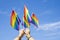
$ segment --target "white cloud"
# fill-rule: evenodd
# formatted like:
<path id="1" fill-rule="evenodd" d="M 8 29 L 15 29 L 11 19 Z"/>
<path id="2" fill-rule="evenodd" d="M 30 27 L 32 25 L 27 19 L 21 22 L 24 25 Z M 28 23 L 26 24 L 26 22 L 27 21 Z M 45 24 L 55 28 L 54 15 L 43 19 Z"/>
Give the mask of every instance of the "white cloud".
<path id="1" fill-rule="evenodd" d="M 58 22 L 46 24 L 39 26 L 39 29 L 42 30 L 52 30 L 60 28 L 60 21 Z"/>
<path id="2" fill-rule="evenodd" d="M 43 36 L 52 37 L 58 35 L 60 35 L 60 32 L 51 32 L 46 34 Z"/>

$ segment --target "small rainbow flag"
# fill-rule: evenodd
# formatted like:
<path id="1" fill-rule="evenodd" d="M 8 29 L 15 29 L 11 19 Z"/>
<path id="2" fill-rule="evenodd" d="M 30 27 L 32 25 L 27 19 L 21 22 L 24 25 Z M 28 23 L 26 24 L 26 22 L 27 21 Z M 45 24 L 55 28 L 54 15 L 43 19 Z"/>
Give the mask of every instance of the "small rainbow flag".
<path id="1" fill-rule="evenodd" d="M 24 15 L 23 19 L 24 23 L 23 23 L 25 28 L 29 28 L 30 24 L 26 19 Z"/>
<path id="2" fill-rule="evenodd" d="M 31 20 L 31 16 L 30 18 L 29 12 L 26 6 L 24 6 L 24 15 L 27 21 L 30 22 Z"/>
<path id="3" fill-rule="evenodd" d="M 23 22 L 25 28 L 28 27 L 29 28 L 31 20 L 31 18 L 29 14 L 28 10 L 26 6 L 24 6 L 24 15 L 23 20 L 24 24 Z"/>
<path id="4" fill-rule="evenodd" d="M 36 16 L 34 15 L 36 14 L 32 14 L 32 18 L 31 16 L 32 20 L 31 23 L 35 25 L 37 28 L 39 24 L 39 22 Z"/>
<path id="5" fill-rule="evenodd" d="M 15 11 L 13 9 L 10 19 L 10 23 L 12 27 L 13 28 L 17 30 L 19 30 L 19 25 L 21 21 Z"/>

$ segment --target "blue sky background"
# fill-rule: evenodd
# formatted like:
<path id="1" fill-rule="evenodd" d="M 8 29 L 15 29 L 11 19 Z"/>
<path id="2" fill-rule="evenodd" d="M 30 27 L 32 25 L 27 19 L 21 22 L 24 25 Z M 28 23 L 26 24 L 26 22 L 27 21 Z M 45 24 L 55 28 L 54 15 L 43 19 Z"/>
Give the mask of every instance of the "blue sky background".
<path id="1" fill-rule="evenodd" d="M 32 37 L 34 37 L 35 40 L 60 40 L 60 0 L 0 0 L 0 40 L 12 40 L 17 36 L 19 32 L 14 29 L 10 26 L 10 19 L 11 11 L 14 9 L 17 13 L 21 20 L 22 20 L 23 15 L 24 11 L 23 13 L 24 5 L 26 5 L 29 11 L 29 12 L 31 16 L 33 11 L 39 20 L 40 24 L 38 31 L 37 29 L 35 29 L 34 25 L 31 24 L 30 28 Z M 27 38 L 25 36 L 21 39 L 23 40 L 26 40 Z M 20 27 L 22 27 L 21 24 Z"/>

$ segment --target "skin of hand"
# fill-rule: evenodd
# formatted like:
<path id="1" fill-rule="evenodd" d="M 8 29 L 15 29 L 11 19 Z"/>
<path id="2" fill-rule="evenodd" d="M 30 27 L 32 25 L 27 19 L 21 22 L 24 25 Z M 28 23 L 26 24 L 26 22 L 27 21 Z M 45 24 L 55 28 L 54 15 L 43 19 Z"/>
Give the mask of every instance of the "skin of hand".
<path id="1" fill-rule="evenodd" d="M 25 30 L 25 34 L 30 34 L 30 32 L 29 28 L 26 28 Z"/>
<path id="2" fill-rule="evenodd" d="M 31 36 L 29 39 L 30 40 L 34 40 Z"/>
<path id="3" fill-rule="evenodd" d="M 24 29 L 22 29 L 18 32 L 21 33 L 13 40 L 21 40 L 21 39 L 25 33 L 27 35 L 25 36 L 29 39 L 27 40 L 34 40 L 30 35 L 30 31 L 27 27 L 24 32 Z"/>
<path id="4" fill-rule="evenodd" d="M 18 36 L 13 40 L 19 40 L 19 36 Z"/>
<path id="5" fill-rule="evenodd" d="M 34 40 L 34 38 L 32 38 L 30 34 L 30 31 L 27 27 L 25 31 L 26 36 L 28 39 L 29 40 Z"/>
<path id="6" fill-rule="evenodd" d="M 13 40 L 21 40 L 21 39 L 23 36 L 25 32 L 24 33 L 24 29 L 22 29 L 19 31 L 19 35 Z"/>
<path id="7" fill-rule="evenodd" d="M 26 37 L 29 38 L 30 36 L 30 31 L 27 27 L 25 30 Z"/>
<path id="8" fill-rule="evenodd" d="M 18 32 L 20 33 L 19 36 L 19 37 L 23 37 L 24 33 L 25 35 L 24 29 L 22 29 Z"/>

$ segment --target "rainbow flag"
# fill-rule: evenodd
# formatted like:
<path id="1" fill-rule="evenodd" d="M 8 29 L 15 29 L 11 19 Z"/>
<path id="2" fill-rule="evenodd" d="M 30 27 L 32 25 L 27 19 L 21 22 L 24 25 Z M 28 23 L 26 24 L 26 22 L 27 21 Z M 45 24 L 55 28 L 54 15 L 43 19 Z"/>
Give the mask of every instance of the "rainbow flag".
<path id="1" fill-rule="evenodd" d="M 36 16 L 34 15 L 36 14 L 32 14 L 32 18 L 31 16 L 32 20 L 31 23 L 35 25 L 37 28 L 39 24 L 39 22 Z"/>
<path id="2" fill-rule="evenodd" d="M 26 6 L 24 6 L 24 15 L 27 21 L 30 22 L 31 20 L 31 16 L 30 18 L 29 12 Z"/>
<path id="3" fill-rule="evenodd" d="M 26 19 L 24 15 L 23 19 L 24 23 L 23 24 L 25 28 L 29 28 L 30 24 Z"/>
<path id="4" fill-rule="evenodd" d="M 15 11 L 13 9 L 10 19 L 10 23 L 12 27 L 13 28 L 17 30 L 19 30 L 19 25 L 21 21 Z"/>
<path id="5" fill-rule="evenodd" d="M 24 24 L 23 22 L 25 28 L 28 27 L 29 28 L 31 20 L 31 18 L 29 14 L 28 10 L 26 6 L 24 6 L 24 15 L 23 20 Z"/>

